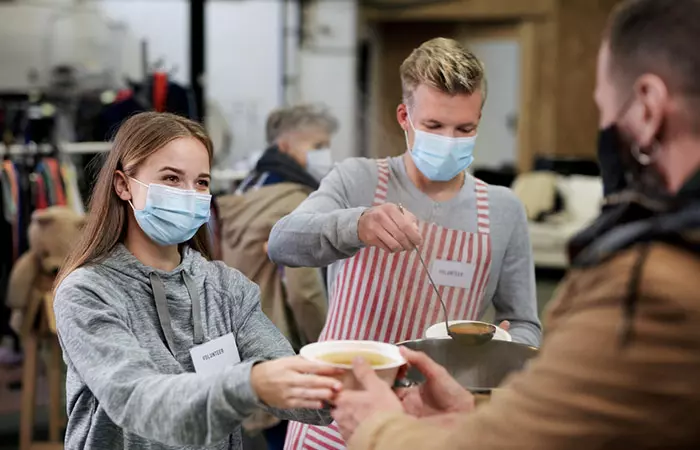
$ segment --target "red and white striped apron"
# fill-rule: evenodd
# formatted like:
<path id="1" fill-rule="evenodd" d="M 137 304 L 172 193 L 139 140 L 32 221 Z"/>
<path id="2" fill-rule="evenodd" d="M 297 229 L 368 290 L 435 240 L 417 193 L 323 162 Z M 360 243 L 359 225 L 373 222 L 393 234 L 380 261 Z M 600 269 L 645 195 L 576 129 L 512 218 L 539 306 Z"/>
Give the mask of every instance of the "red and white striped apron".
<path id="1" fill-rule="evenodd" d="M 391 253 L 372 247 L 363 249 L 347 260 L 335 280 L 330 301 L 328 320 L 318 341 L 337 340 L 371 340 L 393 343 L 420 338 L 427 327 L 443 319 L 439 301 L 415 252 Z M 419 220 L 419 228 L 423 237 L 423 245 L 419 248 L 428 266 L 437 259 L 464 262 L 474 265 L 473 277 L 467 289 L 439 285 L 439 291 L 446 304 L 451 319 L 477 320 L 480 312 L 480 306 L 489 277 L 491 258 L 488 191 L 485 183 L 476 179 L 475 189 L 477 202 L 477 232 L 473 233 L 445 228 Z M 345 449 L 345 444 L 334 422 L 330 427 L 313 426 L 291 422 L 284 450 L 321 449 Z M 388 160 L 378 160 L 378 183 L 372 205 L 377 206 L 386 202 L 389 182 Z"/>

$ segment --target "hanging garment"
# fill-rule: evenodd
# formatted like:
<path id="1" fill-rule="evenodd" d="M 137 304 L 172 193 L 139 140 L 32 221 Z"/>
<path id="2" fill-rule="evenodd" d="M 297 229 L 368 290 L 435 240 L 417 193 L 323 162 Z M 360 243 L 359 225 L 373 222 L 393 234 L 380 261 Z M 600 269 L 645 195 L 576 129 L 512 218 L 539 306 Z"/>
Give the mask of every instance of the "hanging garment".
<path id="1" fill-rule="evenodd" d="M 62 162 L 60 166 L 61 177 L 64 182 L 66 201 L 66 205 L 74 211 L 77 212 L 75 208 L 75 199 L 70 184 L 70 174 L 65 162 Z"/>
<path id="2" fill-rule="evenodd" d="M 18 200 L 17 209 L 17 223 L 19 248 L 18 249 L 18 257 L 28 250 L 29 244 L 28 228 L 31 221 L 31 216 L 34 210 L 34 200 L 32 195 L 30 179 L 32 173 L 29 165 L 25 163 L 15 163 L 14 168 L 17 175 Z M 31 166 L 35 165 L 32 162 Z"/>
<path id="3" fill-rule="evenodd" d="M 48 205 L 51 205 L 55 202 L 54 193 L 51 188 L 52 184 L 50 179 L 50 175 L 46 169 L 43 161 L 39 161 L 36 165 L 33 173 L 32 174 L 31 178 L 42 178 L 41 188 L 47 201 Z M 34 199 L 38 198 L 34 192 Z"/>
<path id="4" fill-rule="evenodd" d="M 186 117 L 192 120 L 199 121 L 199 113 L 196 107 L 195 97 L 192 89 L 181 85 L 177 83 L 169 82 L 167 85 L 167 95 L 165 103 L 165 111 Z"/>
<path id="5" fill-rule="evenodd" d="M 3 163 L 3 171 L 9 185 L 11 200 L 6 205 L 9 210 L 8 217 L 10 220 L 12 227 L 12 236 L 13 262 L 20 256 L 20 225 L 19 221 L 20 197 L 20 191 L 17 172 L 16 168 L 13 162 L 9 160 L 5 160 Z"/>
<path id="6" fill-rule="evenodd" d="M 103 106 L 101 111 L 96 117 L 92 131 L 92 141 L 109 141 L 113 139 L 119 127 L 125 120 L 134 115 L 149 110 L 146 106 L 141 104 L 135 97 L 131 97 L 122 101 Z"/>
<path id="7" fill-rule="evenodd" d="M 40 175 L 37 174 L 34 180 L 34 200 L 35 210 L 38 210 L 47 208 L 50 206 L 46 187 L 44 178 Z"/>
<path id="8" fill-rule="evenodd" d="M 3 201 L 0 201 L 0 339 L 5 336 L 12 336 L 13 334 L 9 326 L 11 314 L 11 310 L 6 305 L 6 297 L 9 275 L 14 262 L 13 257 L 13 231 L 11 221 L 8 221 L 5 212 L 7 204 L 4 200 L 7 179 L 4 175 L 4 170 L 0 170 L 0 182 L 3 195 Z M 0 350 L 0 366 L 10 355 L 6 352 L 10 349 L 5 349 L 5 358 Z M 15 345 L 17 344 L 15 339 Z"/>
<path id="9" fill-rule="evenodd" d="M 52 183 L 51 175 L 46 169 L 46 167 L 42 165 L 40 170 L 37 171 L 37 173 L 42 179 L 43 183 L 43 187 L 47 200 L 49 206 L 55 205 L 57 201 L 53 181 Z"/>
<path id="10" fill-rule="evenodd" d="M 78 184 L 77 171 L 74 164 L 69 158 L 65 158 L 62 162 L 60 168 L 62 177 L 65 187 L 67 205 L 75 212 L 80 215 L 85 215 L 85 208 Z"/>
<path id="11" fill-rule="evenodd" d="M 442 319 L 439 301 L 415 252 L 389 253 L 375 247 L 362 249 L 345 264 L 335 280 L 328 319 L 319 341 L 338 340 L 373 340 L 383 342 L 397 342 L 419 338 L 427 326 Z M 477 320 L 489 276 L 491 260 L 488 189 L 486 184 L 478 179 L 475 185 L 478 231 L 474 233 L 450 229 L 422 221 L 418 224 L 424 243 L 419 249 L 428 266 L 437 259 L 447 259 L 467 264 L 474 271 L 467 288 L 444 286 L 438 288 L 451 317 Z M 335 423 L 327 427 L 311 426 L 294 422 L 290 426 L 284 450 L 321 449 L 345 449 L 345 443 Z M 382 205 L 386 200 L 389 182 L 388 160 L 380 160 L 378 164 L 378 182 L 372 206 Z"/>
<path id="12" fill-rule="evenodd" d="M 166 112 L 166 103 L 168 96 L 168 74 L 164 72 L 157 72 L 153 74 L 152 95 L 152 102 L 154 110 L 158 112 Z"/>
<path id="13" fill-rule="evenodd" d="M 65 206 L 67 203 L 59 163 L 57 159 L 53 158 L 44 158 L 43 161 L 45 165 L 45 169 L 49 175 L 53 193 L 54 191 L 54 201 L 51 206 Z"/>
<path id="14" fill-rule="evenodd" d="M 6 169 L 4 164 L 0 174 L 0 188 L 2 191 L 3 217 L 6 222 L 10 224 L 14 224 L 17 212 L 16 195 L 13 188 L 13 183 L 9 173 Z"/>

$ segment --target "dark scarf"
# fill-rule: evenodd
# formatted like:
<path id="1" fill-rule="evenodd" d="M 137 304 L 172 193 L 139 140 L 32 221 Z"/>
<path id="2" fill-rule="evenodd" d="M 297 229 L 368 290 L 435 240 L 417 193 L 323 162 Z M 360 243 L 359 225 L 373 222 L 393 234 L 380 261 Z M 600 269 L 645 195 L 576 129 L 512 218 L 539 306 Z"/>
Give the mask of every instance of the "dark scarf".
<path id="1" fill-rule="evenodd" d="M 303 166 L 291 157 L 286 154 L 281 152 L 278 147 L 275 145 L 266 150 L 257 163 L 255 170 L 259 175 L 266 172 L 279 176 L 283 182 L 288 182 L 301 184 L 315 190 L 319 188 L 319 182 L 310 175 Z"/>
<path id="2" fill-rule="evenodd" d="M 676 196 L 664 198 L 658 195 L 653 198 L 628 189 L 611 196 L 600 217 L 589 227 L 577 235 L 569 242 L 569 254 L 573 267 L 583 268 L 597 265 L 613 257 L 621 251 L 639 246 L 637 258 L 632 270 L 627 293 L 623 301 L 623 322 L 620 331 L 620 342 L 623 347 L 634 338 L 634 317 L 636 312 L 639 287 L 651 243 L 662 242 L 693 252 L 700 256 L 700 171 L 681 190 Z"/>
<path id="3" fill-rule="evenodd" d="M 573 267 L 585 267 L 597 264 L 611 257 L 618 252 L 643 242 L 664 242 L 682 247 L 700 254 L 700 171 L 675 197 L 647 196 L 632 190 L 626 190 L 609 197 L 602 213 L 594 223 L 574 237 L 569 244 L 569 254 Z"/>

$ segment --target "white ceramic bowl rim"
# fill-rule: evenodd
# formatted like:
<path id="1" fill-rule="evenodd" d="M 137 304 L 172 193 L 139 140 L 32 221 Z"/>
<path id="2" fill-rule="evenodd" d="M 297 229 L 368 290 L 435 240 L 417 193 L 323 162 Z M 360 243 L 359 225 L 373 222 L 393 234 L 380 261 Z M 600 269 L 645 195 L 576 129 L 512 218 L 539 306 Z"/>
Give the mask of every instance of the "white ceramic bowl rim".
<path id="1" fill-rule="evenodd" d="M 407 362 L 400 353 L 398 346 L 391 344 L 373 341 L 357 341 L 345 340 L 343 341 L 330 341 L 318 342 L 306 345 L 300 351 L 300 356 L 306 359 L 321 363 L 330 366 L 345 369 L 351 369 L 352 365 L 331 363 L 318 359 L 317 356 L 333 352 L 344 351 L 369 351 L 376 352 L 394 361 L 380 366 L 373 366 L 374 371 L 396 368 L 407 364 Z"/>

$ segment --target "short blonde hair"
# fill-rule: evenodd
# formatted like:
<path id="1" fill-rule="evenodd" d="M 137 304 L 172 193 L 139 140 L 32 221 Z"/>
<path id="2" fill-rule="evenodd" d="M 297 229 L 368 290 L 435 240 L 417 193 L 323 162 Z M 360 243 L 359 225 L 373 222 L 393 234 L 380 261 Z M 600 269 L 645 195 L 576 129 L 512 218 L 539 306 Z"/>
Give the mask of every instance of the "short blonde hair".
<path id="1" fill-rule="evenodd" d="M 427 41 L 417 48 L 405 59 L 400 68 L 404 103 L 409 104 L 412 99 L 413 92 L 421 84 L 428 85 L 450 95 L 465 94 L 472 94 L 480 89 L 485 103 L 487 91 L 484 65 L 472 52 L 455 40 L 444 38 L 436 38 Z"/>

